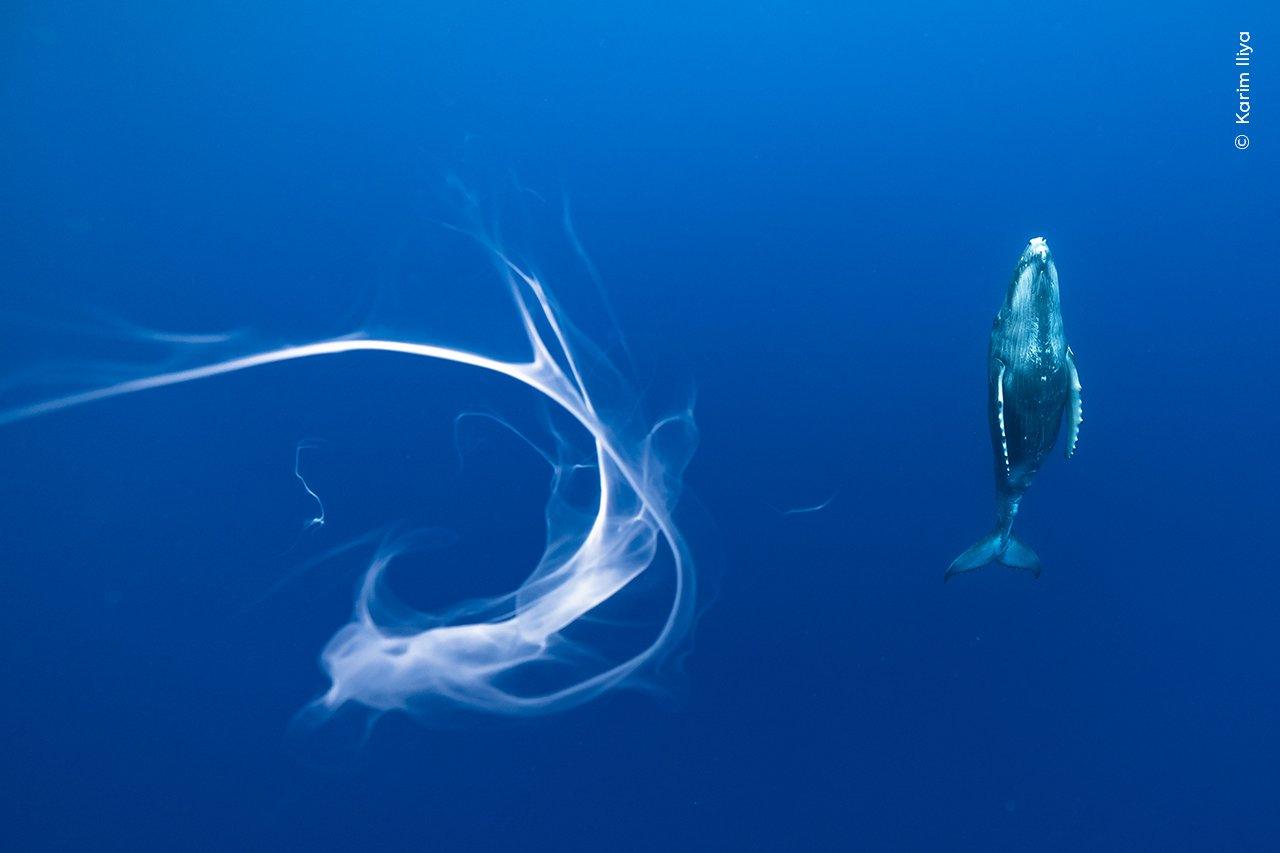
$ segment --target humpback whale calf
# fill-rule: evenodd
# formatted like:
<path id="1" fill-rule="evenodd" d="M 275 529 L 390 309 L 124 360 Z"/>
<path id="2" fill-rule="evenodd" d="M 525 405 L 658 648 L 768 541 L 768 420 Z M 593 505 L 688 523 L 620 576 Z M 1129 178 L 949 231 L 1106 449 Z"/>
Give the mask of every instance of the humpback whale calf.
<path id="1" fill-rule="evenodd" d="M 1011 529 L 1021 501 L 1044 460 L 1055 444 L 1065 414 L 1068 427 L 1065 454 L 1069 460 L 1076 450 L 1082 418 L 1081 388 L 1073 354 L 1066 342 L 1061 314 L 1057 272 L 1048 245 L 1042 237 L 1032 238 L 1020 258 L 991 332 L 988 359 L 988 418 L 993 449 L 996 486 L 996 528 L 954 560 L 943 579 L 996 562 L 1040 575 L 1040 560 L 1032 550 L 1012 536 Z"/>

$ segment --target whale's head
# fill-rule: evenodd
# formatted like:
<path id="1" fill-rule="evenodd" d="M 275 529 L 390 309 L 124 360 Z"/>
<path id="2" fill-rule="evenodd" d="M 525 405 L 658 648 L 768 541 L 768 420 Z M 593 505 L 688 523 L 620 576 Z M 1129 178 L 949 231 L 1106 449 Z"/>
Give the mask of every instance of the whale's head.
<path id="1" fill-rule="evenodd" d="M 1032 237 L 1023 253 L 1019 263 L 1020 268 L 1031 268 L 1043 271 L 1052 265 L 1052 256 L 1046 240 L 1042 237 Z"/>
<path id="2" fill-rule="evenodd" d="M 1057 273 L 1047 241 L 1042 237 L 1033 237 L 1028 243 L 1021 255 L 1010 284 L 1007 303 L 1013 306 L 1029 307 L 1033 305 L 1051 306 L 1056 305 L 1058 298 L 1058 284 Z"/>
<path id="3" fill-rule="evenodd" d="M 1046 240 L 1042 237 L 1033 237 L 1028 243 L 1019 260 L 1013 279 L 1033 288 L 1041 284 L 1047 284 L 1050 278 L 1056 283 L 1056 271 L 1050 249 Z"/>

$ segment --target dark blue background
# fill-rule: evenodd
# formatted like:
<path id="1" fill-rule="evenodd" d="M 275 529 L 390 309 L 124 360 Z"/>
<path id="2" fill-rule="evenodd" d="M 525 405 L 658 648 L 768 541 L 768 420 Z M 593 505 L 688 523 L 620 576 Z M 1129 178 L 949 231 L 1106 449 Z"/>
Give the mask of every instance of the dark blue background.
<path id="1" fill-rule="evenodd" d="M 471 372 L 376 356 L 279 366 L 4 427 L 0 517 L 2 824 L 10 849 L 1265 849 L 1277 846 L 1280 575 L 1276 574 L 1276 355 L 1280 28 L 1270 4 L 883 4 L 510 4 L 12 4 L 0 26 L 0 253 L 9 319 L 114 317 L 187 332 L 254 326 L 272 343 L 348 331 L 388 283 L 412 292 L 395 318 L 427 334 L 499 348 L 511 339 L 505 302 L 486 312 L 421 280 L 450 281 L 453 267 L 433 263 L 424 211 L 446 172 L 507 174 L 551 200 L 567 196 L 643 373 L 693 384 L 703 444 L 689 473 L 695 546 L 720 578 L 673 703 L 624 692 L 559 717 L 441 732 L 388 718 L 354 765 L 316 769 L 284 737 L 289 716 L 325 684 L 314 657 L 350 607 L 351 567 L 313 572 L 254 604 L 300 557 L 391 519 L 440 524 L 526 565 L 539 552 L 545 472 L 500 430 L 464 478 L 449 445 L 453 414 L 521 396 Z M 1056 250 L 1068 334 L 1082 371 L 1087 418 L 1077 459 L 1046 466 L 1018 524 L 1047 567 L 1040 581 L 995 568 L 942 585 L 945 565 L 990 526 L 992 506 L 983 381 L 986 334 L 1018 252 L 1041 233 Z M 5 332 L 5 374 L 76 352 L 88 339 L 24 322 Z M 1258 118 L 1250 151 L 1233 149 L 1237 30 L 1254 31 Z M 292 477 L 293 444 L 307 435 L 329 442 L 308 457 L 312 485 L 328 498 L 332 524 L 283 557 L 313 508 Z M 576 315 L 589 337 L 608 338 L 600 310 Z M 836 494 L 822 513 L 779 514 Z M 515 580 L 470 577 L 484 592 Z"/>

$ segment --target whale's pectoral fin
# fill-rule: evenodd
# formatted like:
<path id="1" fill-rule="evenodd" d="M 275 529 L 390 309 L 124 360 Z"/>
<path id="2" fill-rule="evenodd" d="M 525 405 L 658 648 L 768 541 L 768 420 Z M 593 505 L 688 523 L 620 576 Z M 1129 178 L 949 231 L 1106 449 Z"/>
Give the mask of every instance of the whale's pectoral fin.
<path id="1" fill-rule="evenodd" d="M 1005 373 L 1005 366 L 1003 362 L 997 361 L 998 371 L 995 381 L 996 417 L 1000 433 L 1003 458 L 1006 475 L 1011 474 L 1008 439 L 1006 433 L 1004 413 L 1004 395 L 1003 380 Z"/>
<path id="2" fill-rule="evenodd" d="M 1073 458 L 1079 439 L 1080 426 L 1083 420 L 1082 395 L 1082 390 L 1072 350 L 1068 347 L 1066 361 L 1068 371 L 1069 389 L 1069 397 L 1067 413 L 1068 423 L 1068 432 L 1065 450 L 1065 455 L 1067 459 Z"/>

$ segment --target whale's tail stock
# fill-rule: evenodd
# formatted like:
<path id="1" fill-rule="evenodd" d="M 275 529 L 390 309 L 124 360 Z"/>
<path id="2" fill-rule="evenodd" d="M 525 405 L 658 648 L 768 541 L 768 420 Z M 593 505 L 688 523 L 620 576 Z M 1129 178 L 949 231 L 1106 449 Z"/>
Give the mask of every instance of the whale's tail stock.
<path id="1" fill-rule="evenodd" d="M 985 537 L 981 539 L 954 560 L 945 573 L 944 581 L 948 580 L 954 575 L 972 571 L 994 562 L 1013 568 L 1030 571 L 1038 578 L 1041 571 L 1041 563 L 1035 552 L 1012 536 L 1007 527 L 1003 525 Z"/>

